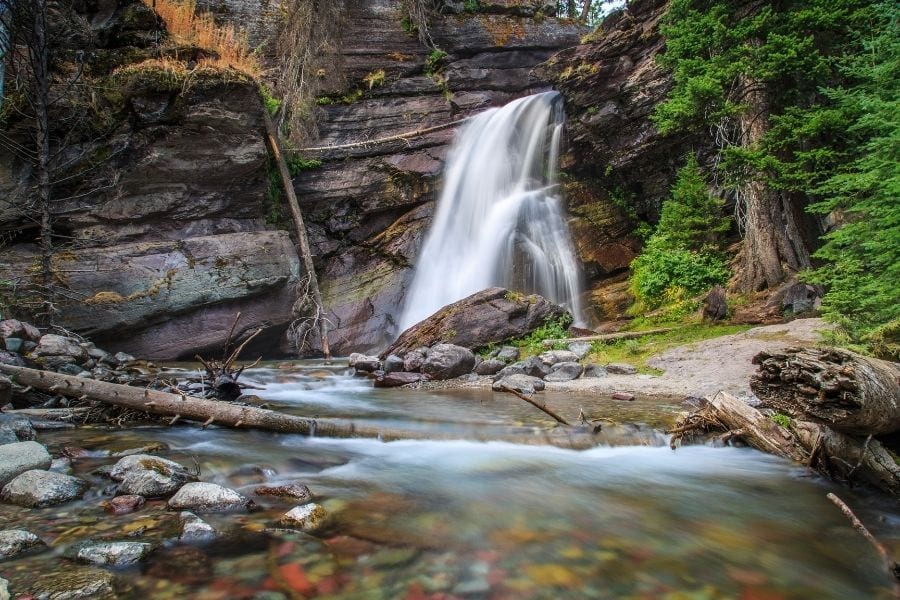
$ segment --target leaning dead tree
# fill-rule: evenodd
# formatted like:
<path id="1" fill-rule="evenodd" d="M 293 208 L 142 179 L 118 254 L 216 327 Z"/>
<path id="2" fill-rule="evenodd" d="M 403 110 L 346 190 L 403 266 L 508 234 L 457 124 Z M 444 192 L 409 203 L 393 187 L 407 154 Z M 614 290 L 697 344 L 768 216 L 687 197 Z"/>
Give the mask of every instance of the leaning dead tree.
<path id="1" fill-rule="evenodd" d="M 232 337 L 241 316 L 239 311 L 235 317 L 223 347 L 223 355 L 221 361 L 213 359 L 206 359 L 198 355 L 194 356 L 204 367 L 209 383 L 209 389 L 216 398 L 223 401 L 235 401 L 242 395 L 242 388 L 238 380 L 245 369 L 258 365 L 259 359 L 253 363 L 235 369 L 236 363 L 241 353 L 250 342 L 264 330 L 261 328 L 257 329 L 243 340 L 235 349 L 231 348 Z"/>
<path id="2" fill-rule="evenodd" d="M 900 431 L 900 367 L 895 363 L 866 357 L 844 350 L 832 348 L 789 348 L 781 351 L 760 353 L 754 359 L 754 363 L 759 365 L 759 372 L 751 378 L 750 387 L 762 401 L 762 405 L 792 417 L 810 420 L 826 424 L 833 430 L 856 435 L 879 435 Z"/>
<path id="3" fill-rule="evenodd" d="M 298 251 L 301 257 L 308 281 L 309 300 L 313 306 L 313 326 L 318 329 L 321 339 L 322 349 L 326 359 L 330 358 L 331 354 L 328 339 L 328 320 L 324 318 L 325 312 L 323 303 L 310 248 L 305 224 L 295 192 L 289 170 L 281 148 L 276 128 L 267 111 L 263 110 L 267 140 L 278 169 L 283 188 L 294 224 Z"/>
<path id="4" fill-rule="evenodd" d="M 170 426 L 180 421 L 201 422 L 204 426 L 215 425 L 237 428 L 250 428 L 285 433 L 293 433 L 311 436 L 345 438 L 349 437 L 370 438 L 386 441 L 406 439 L 465 439 L 477 441 L 504 441 L 523 444 L 555 446 L 574 449 L 583 449 L 596 446 L 599 440 L 590 429 L 562 428 L 525 430 L 521 428 L 508 432 L 470 430 L 464 433 L 407 430 L 356 423 L 351 421 L 334 419 L 316 419 L 290 415 L 256 406 L 213 400 L 106 382 L 46 371 L 0 364 L 0 371 L 18 384 L 80 400 L 101 402 L 157 416 L 170 417 Z"/>
<path id="5" fill-rule="evenodd" d="M 894 495 L 900 495 L 900 467 L 885 447 L 870 435 L 864 438 L 835 431 L 827 426 L 807 420 L 793 419 L 776 421 L 770 416 L 723 391 L 713 397 L 705 400 L 698 409 L 680 420 L 670 432 L 673 436 L 671 444 L 674 448 L 680 441 L 716 433 L 723 442 L 739 440 L 752 447 L 806 465 L 828 477 L 849 483 L 863 482 Z"/>

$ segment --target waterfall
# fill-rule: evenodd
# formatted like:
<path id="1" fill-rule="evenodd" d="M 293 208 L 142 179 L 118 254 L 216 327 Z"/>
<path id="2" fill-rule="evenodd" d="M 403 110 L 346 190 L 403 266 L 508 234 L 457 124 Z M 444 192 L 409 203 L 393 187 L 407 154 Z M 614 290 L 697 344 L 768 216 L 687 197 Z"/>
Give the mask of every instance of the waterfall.
<path id="1" fill-rule="evenodd" d="M 413 278 L 400 321 L 401 331 L 429 316 L 441 308 L 480 290 L 497 285 L 529 293 L 537 293 L 568 308 L 578 322 L 582 321 L 580 269 L 565 220 L 558 182 L 558 160 L 564 121 L 562 98 L 557 92 L 547 92 L 516 100 L 500 108 L 487 110 L 473 118 L 464 126 L 450 150 L 444 177 L 443 188 L 432 225 L 417 259 Z"/>

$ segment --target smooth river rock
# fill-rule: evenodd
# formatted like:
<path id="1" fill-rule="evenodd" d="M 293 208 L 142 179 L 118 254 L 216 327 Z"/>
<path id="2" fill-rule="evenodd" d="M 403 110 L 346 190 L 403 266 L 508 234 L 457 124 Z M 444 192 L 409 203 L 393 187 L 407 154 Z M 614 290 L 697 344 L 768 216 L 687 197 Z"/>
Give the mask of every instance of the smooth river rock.
<path id="1" fill-rule="evenodd" d="M 124 566 L 136 564 L 146 557 L 155 548 L 152 544 L 144 542 L 126 541 L 114 541 L 112 542 L 88 542 L 77 546 L 74 550 L 74 557 L 80 562 L 89 563 L 97 565 Z"/>
<path id="2" fill-rule="evenodd" d="M 385 388 L 398 387 L 421 381 L 428 377 L 421 373 L 414 373 L 402 371 L 386 373 L 374 379 L 374 387 Z"/>
<path id="3" fill-rule="evenodd" d="M 539 357 L 544 364 L 551 365 L 564 362 L 577 362 L 580 360 L 578 355 L 568 350 L 550 350 L 540 354 Z"/>
<path id="4" fill-rule="evenodd" d="M 208 523 L 192 512 L 188 511 L 183 511 L 179 516 L 182 525 L 182 529 L 178 540 L 185 542 L 206 542 L 212 540 L 218 535 L 215 529 Z"/>
<path id="5" fill-rule="evenodd" d="M 607 372 L 611 374 L 629 375 L 633 375 L 637 373 L 637 369 L 633 366 L 626 363 L 611 363 L 606 366 Z"/>
<path id="6" fill-rule="evenodd" d="M 0 560 L 7 560 L 25 553 L 43 549 L 46 548 L 46 544 L 36 535 L 25 530 L 17 529 L 0 531 Z"/>
<path id="7" fill-rule="evenodd" d="M 235 512 L 247 510 L 252 504 L 249 499 L 235 491 L 213 483 L 195 482 L 186 484 L 167 502 L 167 507 L 171 510 L 187 510 L 199 512 Z"/>
<path id="8" fill-rule="evenodd" d="M 24 416 L 5 414 L 0 414 L 0 431 L 8 431 L 13 433 L 16 437 L 18 441 L 31 441 L 36 439 L 36 432 L 30 420 Z"/>
<path id="9" fill-rule="evenodd" d="M 82 497 L 89 486 L 84 480 L 59 473 L 40 470 L 30 470 L 19 475 L 3 487 L 2 496 L 4 501 L 21 506 L 33 508 L 41 508 L 64 503 Z"/>
<path id="10" fill-rule="evenodd" d="M 197 476 L 177 462 L 147 454 L 136 454 L 123 457 L 113 467 L 110 473 L 112 479 L 119 482 L 119 493 L 125 495 L 138 495 L 147 498 L 165 497 L 174 493 L 185 483 L 197 481 Z"/>
<path id="11" fill-rule="evenodd" d="M 52 463 L 51 457 L 44 446 L 34 441 L 25 441 L 0 445 L 0 486 L 4 485 L 20 474 L 33 469 L 48 469 Z"/>
<path id="12" fill-rule="evenodd" d="M 479 375 L 494 375 L 506 367 L 504 361 L 496 359 L 489 359 L 482 362 L 476 367 L 475 372 Z"/>

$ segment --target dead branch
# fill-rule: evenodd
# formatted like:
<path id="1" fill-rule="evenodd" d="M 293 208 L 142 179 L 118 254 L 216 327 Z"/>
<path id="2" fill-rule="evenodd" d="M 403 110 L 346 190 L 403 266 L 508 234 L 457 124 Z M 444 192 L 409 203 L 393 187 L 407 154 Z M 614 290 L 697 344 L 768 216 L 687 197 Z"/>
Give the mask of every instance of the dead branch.
<path id="1" fill-rule="evenodd" d="M 889 575 L 895 580 L 895 595 L 900 598 L 900 565 L 891 558 L 887 550 L 871 533 L 857 517 L 849 506 L 833 493 L 828 493 L 826 497 L 839 508 L 849 520 L 853 528 L 859 532 L 874 548 L 882 559 Z"/>
<path id="2" fill-rule="evenodd" d="M 551 417 L 559 423 L 563 425 L 571 427 L 571 424 L 561 417 L 541 404 L 536 402 L 522 393 L 507 386 L 500 386 L 500 390 L 511 393 L 521 399 L 535 407 Z"/>

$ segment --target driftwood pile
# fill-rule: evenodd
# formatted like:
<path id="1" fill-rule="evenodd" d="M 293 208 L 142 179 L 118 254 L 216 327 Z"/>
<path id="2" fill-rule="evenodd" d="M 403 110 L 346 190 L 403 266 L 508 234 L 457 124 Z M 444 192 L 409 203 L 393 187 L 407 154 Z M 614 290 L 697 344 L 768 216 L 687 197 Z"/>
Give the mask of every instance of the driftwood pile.
<path id="1" fill-rule="evenodd" d="M 894 495 L 900 495 L 900 468 L 897 457 L 880 437 L 900 431 L 900 369 L 894 364 L 835 349 L 788 348 L 780 352 L 764 352 L 753 358 L 760 370 L 751 380 L 751 387 L 762 402 L 757 409 L 724 392 L 704 401 L 697 410 L 683 418 L 673 430 L 673 446 L 683 439 L 719 431 L 722 442 L 737 439 L 755 448 L 802 463 L 831 478 L 851 484 L 866 483 Z"/>

